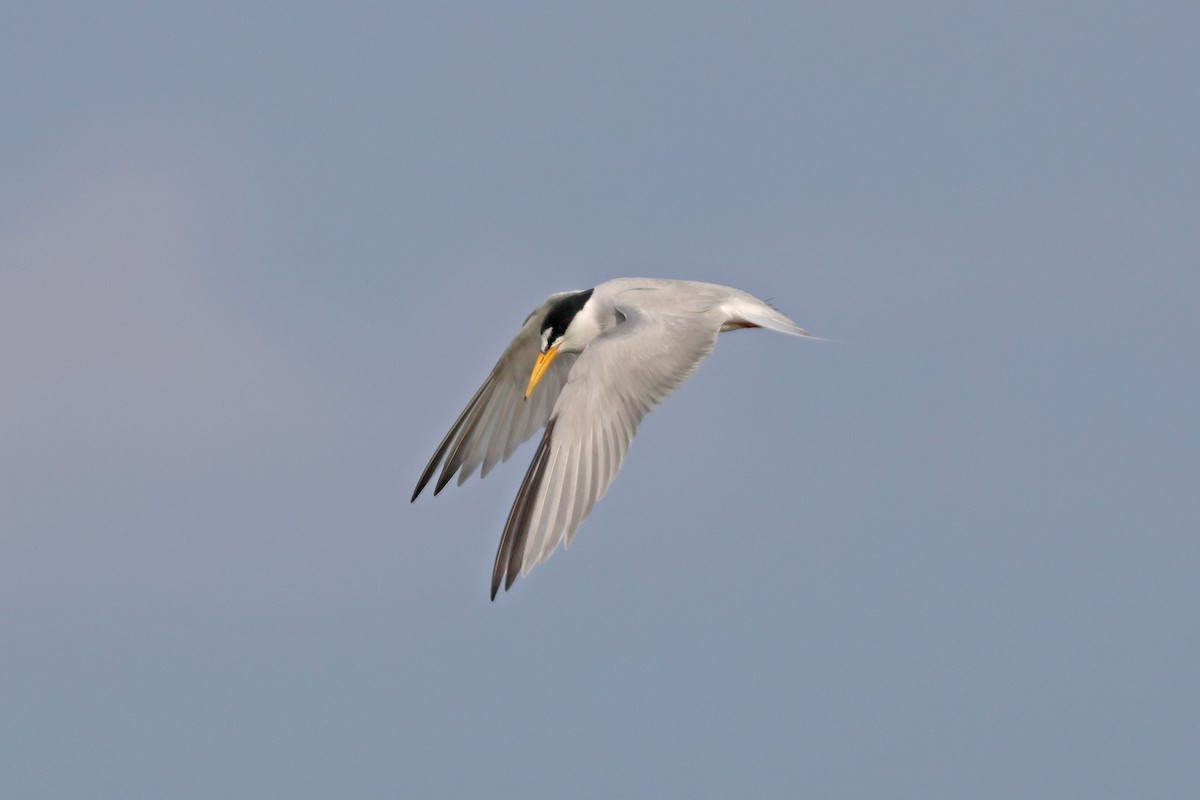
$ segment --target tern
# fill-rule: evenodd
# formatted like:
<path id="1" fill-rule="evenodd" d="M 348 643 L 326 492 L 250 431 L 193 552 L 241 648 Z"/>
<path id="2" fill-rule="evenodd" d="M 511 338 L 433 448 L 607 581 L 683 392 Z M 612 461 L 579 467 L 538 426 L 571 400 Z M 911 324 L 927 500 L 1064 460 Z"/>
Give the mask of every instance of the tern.
<path id="1" fill-rule="evenodd" d="M 543 433 L 505 524 L 493 569 L 491 600 L 503 582 L 505 590 L 553 553 L 561 541 L 568 548 L 577 529 L 614 480 L 642 418 L 683 383 L 714 348 L 719 333 L 738 329 L 763 328 L 806 338 L 816 338 L 768 304 L 743 291 L 717 284 L 671 279 L 618 278 L 585 290 L 554 294 L 532 312 L 484 382 L 438 446 L 419 479 L 412 496 L 413 502 L 441 467 L 433 494 L 438 494 L 456 474 L 459 486 L 478 469 L 482 477 L 540 429 Z"/>

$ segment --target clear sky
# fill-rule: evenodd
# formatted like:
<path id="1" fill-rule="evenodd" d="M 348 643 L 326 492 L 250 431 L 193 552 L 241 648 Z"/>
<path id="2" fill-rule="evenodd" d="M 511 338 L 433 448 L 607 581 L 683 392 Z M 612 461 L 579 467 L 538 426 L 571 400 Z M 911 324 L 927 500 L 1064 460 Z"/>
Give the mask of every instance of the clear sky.
<path id="1" fill-rule="evenodd" d="M 582 797 L 1196 798 L 1200 787 L 1200 6 L 1181 3 L 386 3 L 312 4 L 10 3 L 0 15 L 0 789 L 4 798 Z M 493 603 L 487 600 L 492 557 L 532 445 L 486 479 L 407 503 L 420 468 L 527 313 L 547 295 L 629 274 L 727 282 L 769 300 L 828 343 L 752 331 L 727 334 L 695 377 L 644 423 L 621 475 L 574 541 Z"/>

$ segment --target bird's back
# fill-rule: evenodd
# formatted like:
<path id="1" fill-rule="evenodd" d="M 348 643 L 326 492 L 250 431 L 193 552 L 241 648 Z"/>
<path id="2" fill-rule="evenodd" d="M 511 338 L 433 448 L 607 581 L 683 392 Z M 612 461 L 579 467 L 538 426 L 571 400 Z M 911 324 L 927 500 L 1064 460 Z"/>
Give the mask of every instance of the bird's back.
<path id="1" fill-rule="evenodd" d="M 633 307 L 646 314 L 667 316 L 678 315 L 710 315 L 721 331 L 750 327 L 761 327 L 793 335 L 810 336 L 789 318 L 763 301 L 744 291 L 724 285 L 696 281 L 652 278 L 619 278 L 599 284 L 594 290 L 597 298 L 618 308 L 624 305 Z"/>

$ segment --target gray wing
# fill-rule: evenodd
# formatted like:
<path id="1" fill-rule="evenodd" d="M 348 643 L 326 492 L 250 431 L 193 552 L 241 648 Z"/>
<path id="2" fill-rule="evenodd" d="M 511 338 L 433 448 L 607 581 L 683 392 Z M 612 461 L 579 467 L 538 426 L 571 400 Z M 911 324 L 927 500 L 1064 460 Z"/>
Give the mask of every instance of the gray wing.
<path id="1" fill-rule="evenodd" d="M 414 501 L 440 466 L 441 473 L 435 485 L 434 494 L 439 493 L 457 472 L 459 486 L 479 467 L 483 478 L 497 462 L 507 460 L 517 447 L 545 425 L 575 359 L 572 355 L 561 355 L 553 362 L 529 399 L 525 401 L 524 392 L 540 347 L 540 325 L 549 307 L 567 292 L 554 295 L 532 312 L 496 364 L 488 377 L 457 419 L 436 450 L 419 479 L 412 496 Z"/>
<path id="2" fill-rule="evenodd" d="M 642 417 L 686 380 L 714 347 L 721 323 L 701 314 L 689 318 L 648 314 L 621 307 L 626 320 L 595 339 L 580 355 L 555 404 L 540 443 L 510 512 L 494 565 L 491 595 L 494 600 L 502 580 L 507 590 L 519 575 L 524 575 L 554 552 L 560 542 L 568 547 L 578 527 L 615 478 Z"/>

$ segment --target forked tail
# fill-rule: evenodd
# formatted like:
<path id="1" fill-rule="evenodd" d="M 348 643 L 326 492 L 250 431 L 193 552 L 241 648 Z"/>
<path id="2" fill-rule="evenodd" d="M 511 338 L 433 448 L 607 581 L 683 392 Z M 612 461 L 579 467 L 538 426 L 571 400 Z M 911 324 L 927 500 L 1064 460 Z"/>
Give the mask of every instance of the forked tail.
<path id="1" fill-rule="evenodd" d="M 751 296 L 747 295 L 743 297 L 735 297 L 726 302 L 725 307 L 730 319 L 722 326 L 722 330 L 749 327 L 759 327 L 816 340 L 821 339 L 804 330 L 788 317 L 769 305 Z"/>

